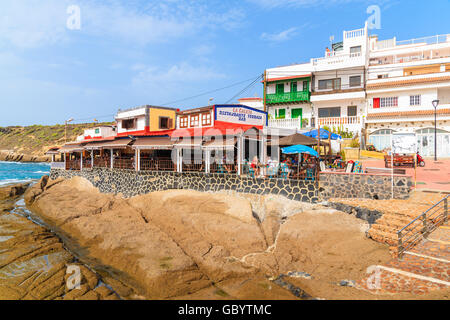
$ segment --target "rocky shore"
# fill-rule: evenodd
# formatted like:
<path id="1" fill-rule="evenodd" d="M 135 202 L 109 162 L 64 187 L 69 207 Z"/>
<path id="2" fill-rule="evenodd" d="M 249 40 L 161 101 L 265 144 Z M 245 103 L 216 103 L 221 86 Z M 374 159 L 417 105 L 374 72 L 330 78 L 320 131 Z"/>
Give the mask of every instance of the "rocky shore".
<path id="1" fill-rule="evenodd" d="M 0 300 L 36 300 L 63 299 L 67 300 L 78 299 L 88 300 L 105 299 L 118 299 L 117 295 L 101 282 L 99 276 L 84 265 L 78 262 L 65 248 L 59 238 L 45 227 L 38 225 L 39 221 L 34 222 L 27 218 L 29 214 L 21 198 L 23 193 L 27 188 L 29 184 L 16 184 L 0 188 Z M 72 283 L 71 278 L 73 270 L 80 270 L 80 279 L 73 284 L 79 284 L 79 288 L 73 288 L 66 283 Z"/>
<path id="2" fill-rule="evenodd" d="M 339 285 L 344 279 L 361 279 L 364 275 L 368 266 L 386 261 L 390 258 L 388 247 L 365 238 L 366 223 L 347 214 L 320 206 L 291 201 L 278 196 L 244 196 L 228 193 L 205 193 L 183 190 L 157 192 L 129 199 L 107 194 L 102 194 L 85 179 L 77 177 L 67 180 L 49 180 L 45 177 L 25 193 L 25 200 L 29 208 L 53 228 L 72 252 L 77 252 L 81 261 L 89 265 L 124 298 L 135 299 L 297 299 L 323 298 L 328 299 L 366 299 L 374 298 L 371 294 Z"/>
<path id="3" fill-rule="evenodd" d="M 0 151 L 0 161 L 21 162 L 50 162 L 52 157 L 48 156 L 38 156 L 34 155 L 24 154 L 8 151 Z"/>

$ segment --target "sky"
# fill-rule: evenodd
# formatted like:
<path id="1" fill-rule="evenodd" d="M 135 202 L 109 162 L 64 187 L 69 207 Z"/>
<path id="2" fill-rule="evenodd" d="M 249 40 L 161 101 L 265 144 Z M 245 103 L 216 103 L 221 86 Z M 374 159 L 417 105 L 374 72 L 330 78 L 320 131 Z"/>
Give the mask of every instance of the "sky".
<path id="1" fill-rule="evenodd" d="M 371 15 L 366 9 L 374 4 L 380 7 L 381 28 L 369 31 L 383 39 L 395 37 L 400 40 L 450 33 L 449 20 L 450 0 L 415 1 L 410 0 L 160 0 L 0 0 L 0 126 L 64 123 L 70 117 L 77 123 L 98 121 L 112 121 L 119 108 L 125 109 L 143 105 L 161 105 L 183 109 L 208 105 L 210 97 L 213 103 L 237 103 L 236 98 L 262 96 L 262 84 L 256 80 L 266 68 L 304 62 L 323 55 L 332 35 L 336 41 L 342 41 L 342 31 L 361 28 Z"/>

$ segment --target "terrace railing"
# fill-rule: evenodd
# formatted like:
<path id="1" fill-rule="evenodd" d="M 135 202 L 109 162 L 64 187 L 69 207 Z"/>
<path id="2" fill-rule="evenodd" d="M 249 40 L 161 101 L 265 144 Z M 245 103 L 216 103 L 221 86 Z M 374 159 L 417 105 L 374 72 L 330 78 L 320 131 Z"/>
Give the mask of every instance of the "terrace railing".
<path id="1" fill-rule="evenodd" d="M 237 164 L 231 163 L 230 164 L 226 163 L 219 163 L 213 162 L 215 163 L 211 163 L 210 168 L 210 172 L 213 173 L 225 173 L 236 174 L 237 172 Z"/>
<path id="2" fill-rule="evenodd" d="M 404 252 L 413 247 L 421 241 L 428 235 L 441 225 L 446 223 L 448 220 L 448 200 L 450 195 L 447 196 L 434 205 L 409 223 L 397 232 L 398 241 L 397 250 L 399 259 L 403 256 Z"/>
<path id="3" fill-rule="evenodd" d="M 175 166 L 174 162 L 170 159 L 141 159 L 140 162 L 140 170 L 145 171 L 173 171 L 175 170 Z"/>
<path id="4" fill-rule="evenodd" d="M 80 170 L 81 168 L 81 160 L 79 159 L 75 160 L 66 160 L 66 170 Z"/>
<path id="5" fill-rule="evenodd" d="M 111 166 L 110 157 L 106 157 L 108 158 L 94 158 L 94 167 L 97 168 L 110 168 Z"/>
<path id="6" fill-rule="evenodd" d="M 51 169 L 65 169 L 64 162 L 52 162 L 51 165 Z"/>
<path id="7" fill-rule="evenodd" d="M 135 160 L 130 158 L 124 158 L 120 157 L 118 158 L 114 158 L 113 163 L 113 168 L 118 169 L 129 169 L 134 170 L 135 168 Z"/>
<path id="8" fill-rule="evenodd" d="M 193 162 L 189 163 L 187 162 L 183 162 L 182 167 L 182 171 L 185 172 L 204 172 L 205 170 L 205 163 L 203 162 Z"/>

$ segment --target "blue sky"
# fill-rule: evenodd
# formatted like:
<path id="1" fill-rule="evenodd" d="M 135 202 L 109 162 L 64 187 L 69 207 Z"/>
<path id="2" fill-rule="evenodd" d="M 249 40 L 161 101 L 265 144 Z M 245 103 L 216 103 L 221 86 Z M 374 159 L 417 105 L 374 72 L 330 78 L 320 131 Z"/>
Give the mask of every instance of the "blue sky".
<path id="1" fill-rule="evenodd" d="M 207 105 L 210 97 L 217 103 L 224 103 L 252 82 L 265 68 L 308 61 L 312 57 L 321 57 L 331 35 L 341 41 L 342 31 L 361 28 L 369 16 L 366 11 L 371 4 L 381 7 L 381 29 L 370 31 L 384 40 L 395 36 L 400 40 L 432 35 L 450 33 L 448 18 L 450 0 L 417 1 L 357 0 L 169 0 L 162 1 L 114 0 L 1 0 L 0 7 L 0 126 L 63 123 L 65 119 L 75 118 L 76 122 L 111 121 L 116 110 L 148 104 L 161 105 L 241 82 L 231 88 L 168 105 L 182 109 Z M 67 21 L 71 15 L 67 10 L 72 4 L 80 7 L 80 30 L 67 28 Z M 262 95 L 262 85 L 257 84 L 242 96 Z"/>

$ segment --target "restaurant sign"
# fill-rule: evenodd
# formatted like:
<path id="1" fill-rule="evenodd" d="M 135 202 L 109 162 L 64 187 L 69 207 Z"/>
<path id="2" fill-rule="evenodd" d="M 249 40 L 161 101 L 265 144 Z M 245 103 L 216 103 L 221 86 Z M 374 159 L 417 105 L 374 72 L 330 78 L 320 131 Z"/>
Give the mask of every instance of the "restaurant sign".
<path id="1" fill-rule="evenodd" d="M 260 110 L 241 105 L 226 106 L 224 105 L 215 105 L 215 120 L 220 121 L 239 124 L 258 126 L 267 126 L 267 113 Z"/>

